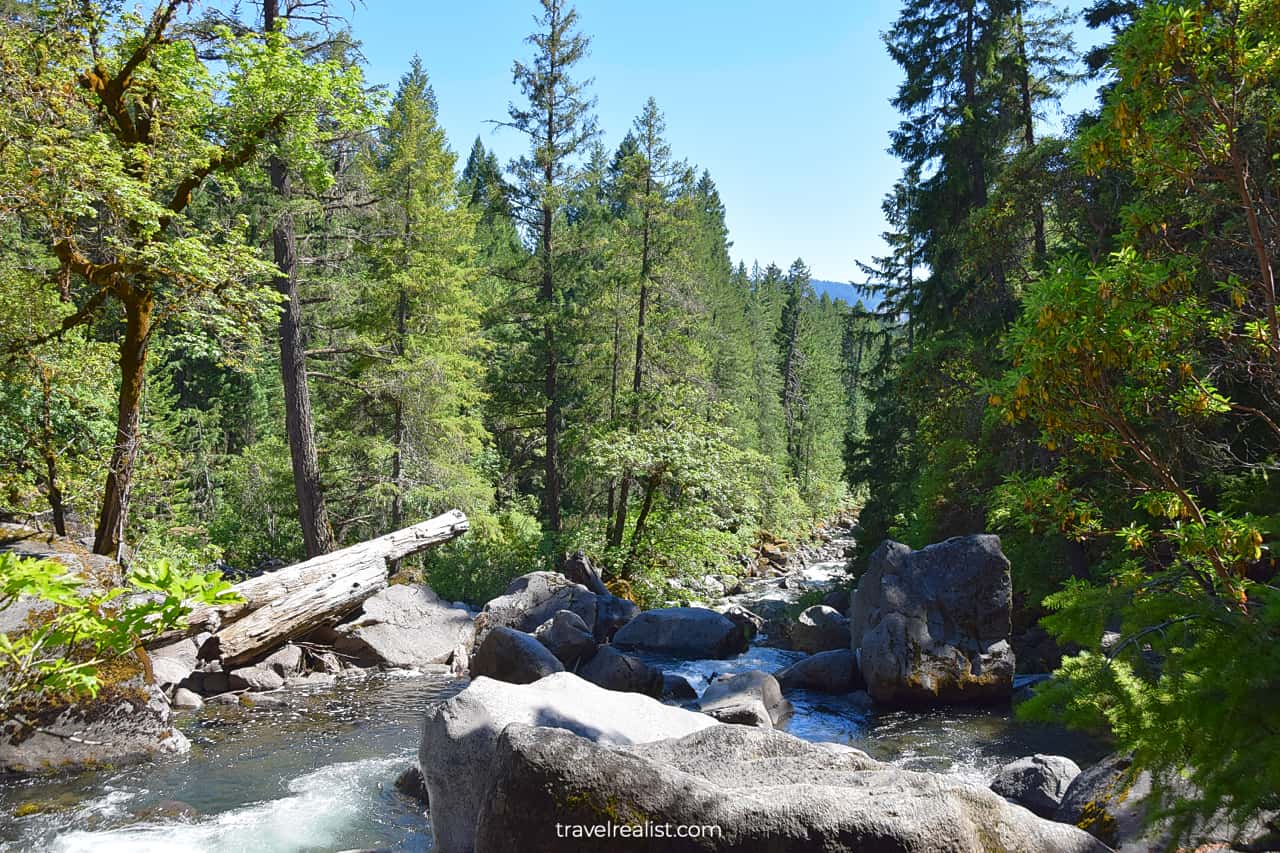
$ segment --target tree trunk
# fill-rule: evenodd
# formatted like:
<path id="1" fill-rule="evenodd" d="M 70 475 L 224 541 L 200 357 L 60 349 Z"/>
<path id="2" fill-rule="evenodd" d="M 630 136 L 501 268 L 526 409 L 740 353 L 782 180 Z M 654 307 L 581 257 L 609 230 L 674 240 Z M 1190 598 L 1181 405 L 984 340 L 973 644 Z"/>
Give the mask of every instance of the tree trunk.
<path id="1" fill-rule="evenodd" d="M 454 510 L 428 521 L 244 581 L 233 588 L 244 600 L 234 605 L 195 608 L 188 618 L 188 626 L 182 633 L 189 634 L 204 630 L 214 630 L 219 656 L 226 667 L 240 666 L 321 625 L 336 621 L 388 584 L 390 565 L 429 546 L 455 538 L 468 530 L 469 522 L 462 512 Z M 151 643 L 157 646 L 172 641 L 175 635 L 171 633 Z"/>
<path id="2" fill-rule="evenodd" d="M 544 393 L 546 400 L 544 430 L 545 437 L 544 460 L 544 518 L 548 533 L 557 534 L 562 530 L 559 438 L 562 418 L 558 377 L 558 363 L 555 329 L 555 297 L 553 263 L 553 212 L 549 203 L 544 203 L 542 209 L 542 223 L 541 246 L 543 255 L 539 298 L 546 313 L 544 320 L 545 370 L 544 377 Z M 553 177 L 551 163 L 547 164 L 545 177 L 549 188 Z"/>
<path id="3" fill-rule="evenodd" d="M 57 473 L 57 454 L 52 425 L 52 410 L 51 406 L 52 384 L 49 370 L 41 367 L 42 403 L 42 434 L 40 442 L 41 455 L 45 464 L 47 483 L 47 498 L 50 506 L 55 532 L 62 537 L 66 536 L 65 512 L 63 498 L 58 482 Z"/>
<path id="4" fill-rule="evenodd" d="M 287 163 L 272 155 L 268 168 L 271 186 L 282 202 L 282 209 L 273 226 L 274 261 L 280 272 L 275 281 L 276 289 L 286 298 L 280 316 L 279 333 L 287 439 L 289 444 L 299 521 L 308 558 L 332 551 L 334 544 L 321 484 L 306 368 L 296 261 L 296 238 L 293 216 L 288 207 L 291 193 L 291 185 Z M 268 32 L 276 29 L 279 17 L 279 0 L 263 0 L 263 27 Z"/>
<path id="5" fill-rule="evenodd" d="M 290 195 L 290 182 L 287 165 L 273 156 L 269 165 L 271 184 L 285 205 L 273 226 L 274 259 L 281 272 L 275 282 L 277 290 L 286 298 L 280 316 L 279 334 L 286 428 L 290 451 L 299 518 L 307 555 L 312 557 L 332 551 L 334 542 L 321 485 L 306 367 L 296 261 L 296 241 L 293 217 L 287 206 Z"/>
<path id="6" fill-rule="evenodd" d="M 1026 37 L 1024 25 L 1024 3 L 1019 0 L 1016 9 L 1016 36 L 1018 45 L 1019 81 L 1023 119 L 1023 134 L 1024 150 L 1030 152 L 1035 146 L 1033 103 L 1031 93 L 1031 74 L 1026 47 Z M 1040 261 L 1046 253 L 1045 215 L 1041 201 L 1038 197 L 1034 200 L 1033 212 L 1034 250 L 1035 260 Z"/>
<path id="7" fill-rule="evenodd" d="M 102 504 L 94 542 L 94 553 L 119 559 L 132 479 L 140 435 L 140 410 L 145 377 L 145 370 L 154 303 L 152 295 L 148 291 L 129 288 L 120 295 L 126 314 L 125 334 L 119 345 L 120 387 L 118 395 L 116 441 L 111 455 Z"/>

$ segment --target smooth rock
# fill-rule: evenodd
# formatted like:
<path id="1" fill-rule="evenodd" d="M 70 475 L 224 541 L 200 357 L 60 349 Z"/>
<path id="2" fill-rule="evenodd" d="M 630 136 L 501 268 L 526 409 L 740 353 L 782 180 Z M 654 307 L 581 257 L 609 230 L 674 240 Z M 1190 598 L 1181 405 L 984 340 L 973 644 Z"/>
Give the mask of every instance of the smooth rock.
<path id="1" fill-rule="evenodd" d="M 189 667 L 180 659 L 171 657 L 151 657 L 150 662 L 151 671 L 155 683 L 162 691 L 169 692 L 181 684 L 191 675 L 193 668 Z"/>
<path id="2" fill-rule="evenodd" d="M 597 643 L 610 642 L 618 630 L 627 624 L 640 613 L 640 608 L 632 601 L 612 595 L 598 595 L 596 602 L 596 615 L 594 627 L 594 633 Z"/>
<path id="3" fill-rule="evenodd" d="M 659 653 L 696 658 L 728 658 L 747 650 L 747 641 L 743 630 L 724 615 L 704 608 L 680 607 L 643 611 L 614 634 L 613 645 L 623 649 L 636 649 Z"/>
<path id="4" fill-rule="evenodd" d="M 185 688 L 178 688 L 173 692 L 172 705 L 175 709 L 197 709 L 203 706 L 204 702 L 198 694 Z"/>
<path id="5" fill-rule="evenodd" d="M 425 807 L 429 807 L 429 796 L 424 777 L 419 767 L 415 764 L 406 768 L 396 779 L 394 785 L 395 789 L 402 794 L 418 802 Z"/>
<path id="6" fill-rule="evenodd" d="M 749 640 L 764 631 L 766 623 L 765 619 L 751 610 L 739 604 L 733 604 L 721 612 L 725 616 L 741 628 L 745 637 Z"/>
<path id="7" fill-rule="evenodd" d="M 585 553 L 578 551 L 566 558 L 563 565 L 563 574 L 569 581 L 583 586 L 597 595 L 608 595 L 609 593 L 600 576 Z"/>
<path id="8" fill-rule="evenodd" d="M 797 689 L 804 689 L 836 694 L 848 693 L 865 688 L 855 655 L 848 648 L 823 652 L 804 658 L 774 674 L 783 692 Z"/>
<path id="9" fill-rule="evenodd" d="M 355 659 L 359 664 L 407 668 L 447 662 L 457 646 L 469 642 L 473 628 L 471 614 L 467 609 L 441 600 L 428 586 L 420 584 L 395 584 L 377 593 L 362 604 L 360 615 L 353 620 L 337 626 L 336 650 Z"/>
<path id="10" fill-rule="evenodd" d="M 664 691 L 664 676 L 663 672 L 634 657 L 623 654 L 610 645 L 600 646 L 594 656 L 575 670 L 579 676 L 596 685 L 609 690 L 639 693 L 656 698 L 661 698 Z"/>
<path id="11" fill-rule="evenodd" d="M 1042 817 L 1053 818 L 1070 784 L 1081 772 L 1080 767 L 1069 758 L 1051 755 L 1036 754 L 1002 765 L 990 786 L 992 791 L 1031 810 Z"/>
<path id="12" fill-rule="evenodd" d="M 283 688 L 286 679 L 272 668 L 261 664 L 234 670 L 227 674 L 228 690 L 235 691 L 269 692 Z"/>
<path id="13" fill-rule="evenodd" d="M 595 655 L 597 646 L 592 630 L 586 624 L 577 614 L 567 610 L 557 611 L 553 617 L 535 630 L 534 635 L 565 667 L 572 668 L 580 662 L 588 660 Z"/>
<path id="14" fill-rule="evenodd" d="M 663 690 L 661 698 L 668 701 L 687 702 L 697 702 L 698 694 L 686 677 L 675 673 L 663 672 Z"/>
<path id="15" fill-rule="evenodd" d="M 569 610 L 577 614 L 586 625 L 596 625 L 597 594 L 557 573 L 544 571 L 537 571 L 518 577 L 510 583 L 503 595 L 489 601 L 475 618 L 475 649 L 481 645 L 490 630 L 500 626 L 506 626 L 522 632 L 532 632 L 561 610 Z"/>
<path id="16" fill-rule="evenodd" d="M 850 647 L 849 619 L 835 609 L 825 605 L 814 605 L 804 610 L 799 616 L 791 631 L 791 642 L 794 649 L 810 654 Z"/>
<path id="17" fill-rule="evenodd" d="M 773 676 L 758 670 L 754 670 L 719 678 L 711 682 L 701 696 L 701 711 L 723 722 L 771 728 L 783 726 L 793 712 L 790 702 L 783 697 L 779 684 Z"/>
<path id="18" fill-rule="evenodd" d="M 878 703 L 897 706 L 1009 702 L 1016 663 L 1009 642 L 1011 626 L 1011 583 L 1008 561 L 1001 552 L 999 537 L 990 534 L 956 537 L 917 551 L 888 540 L 871 555 L 868 568 L 854 594 L 850 617 L 851 647 L 856 651 L 868 691 Z"/>
<path id="19" fill-rule="evenodd" d="M 530 635 L 505 626 L 498 626 L 491 630 L 470 660 L 470 672 L 472 679 L 483 676 L 514 684 L 527 684 L 564 669 L 563 665 L 549 650 Z"/>
<path id="20" fill-rule="evenodd" d="M 140 674 L 127 680 L 103 686 L 96 697 L 77 701 L 68 705 L 43 709 L 34 731 L 14 716 L 0 721 L 0 771 L 37 772 L 67 768 L 85 764 L 116 764 L 143 760 L 160 755 L 185 753 L 191 747 L 187 738 L 171 725 L 172 711 L 162 691 Z"/>
<path id="21" fill-rule="evenodd" d="M 289 643 L 267 657 L 257 665 L 273 670 L 283 678 L 287 679 L 302 673 L 304 668 L 304 657 L 303 650 L 295 644 Z"/>
<path id="22" fill-rule="evenodd" d="M 1035 851 L 1039 853 L 1105 853 L 1106 847 L 1079 829 L 1042 819 L 986 790 L 947 775 L 916 773 L 882 765 L 858 753 L 834 750 L 778 732 L 735 726 L 717 726 L 679 738 L 620 748 L 594 742 L 571 732 L 518 724 L 507 726 L 498 741 L 487 795 L 481 802 L 474 848 L 477 853 L 550 853 L 607 849 L 713 853 L 717 851 L 768 851 L 772 853 L 990 853 L 994 851 Z M 716 827 L 697 837 L 607 840 L 565 838 L 566 827 L 604 824 Z"/>
<path id="23" fill-rule="evenodd" d="M 494 758 L 499 734 L 512 722 L 568 730 L 601 743 L 618 745 L 676 738 L 718 724 L 705 715 L 669 706 L 640 694 L 608 691 L 570 673 L 558 673 L 529 685 L 513 685 L 479 677 L 460 693 L 428 710 L 424 723 L 419 759 L 430 797 L 432 830 L 436 847 L 442 853 L 464 853 L 473 849 L 477 818 L 487 799 L 486 792 L 494 782 Z M 553 811 L 536 812 L 549 822 L 555 820 Z M 519 843 L 507 850 L 524 849 Z"/>

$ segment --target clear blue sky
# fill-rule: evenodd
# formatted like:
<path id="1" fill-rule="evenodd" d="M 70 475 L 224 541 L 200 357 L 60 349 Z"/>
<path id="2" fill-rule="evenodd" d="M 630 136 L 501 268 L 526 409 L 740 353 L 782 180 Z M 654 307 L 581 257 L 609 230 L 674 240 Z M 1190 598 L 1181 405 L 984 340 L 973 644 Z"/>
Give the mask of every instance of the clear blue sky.
<path id="1" fill-rule="evenodd" d="M 604 144 L 615 147 L 650 94 L 665 113 L 673 153 L 711 171 L 726 205 L 734 259 L 774 261 L 785 268 L 796 257 L 804 258 L 817 278 L 844 281 L 860 278 L 854 261 L 883 252 L 880 201 L 901 170 L 885 149 L 898 117 L 888 103 L 902 77 L 879 41 L 898 13 L 899 0 L 646 0 L 577 0 L 582 29 L 592 38 L 591 54 L 581 65 L 580 76 L 593 77 Z M 517 94 L 511 79 L 512 60 L 530 56 L 523 39 L 533 30 L 534 0 L 472 0 L 465 2 L 369 0 L 350 15 L 354 33 L 363 43 L 371 82 L 394 86 L 415 53 L 420 54 L 432 81 L 452 147 L 463 157 L 477 134 L 506 161 L 520 152 L 522 141 L 508 131 L 495 132 L 486 121 L 505 118 L 507 105 Z M 1079 110 L 1089 98 L 1083 90 L 1069 99 L 1067 110 Z"/>

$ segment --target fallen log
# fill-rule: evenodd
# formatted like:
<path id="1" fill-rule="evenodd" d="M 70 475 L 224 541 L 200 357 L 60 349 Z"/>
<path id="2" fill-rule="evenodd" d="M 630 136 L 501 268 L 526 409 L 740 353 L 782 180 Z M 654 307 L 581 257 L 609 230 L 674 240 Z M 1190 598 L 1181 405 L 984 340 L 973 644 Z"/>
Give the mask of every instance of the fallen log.
<path id="1" fill-rule="evenodd" d="M 188 633 L 213 632 L 218 655 L 226 667 L 241 666 L 282 644 L 328 622 L 336 621 L 388 584 L 390 564 L 434 545 L 457 537 L 466 531 L 470 524 L 462 512 L 455 510 L 401 530 L 243 581 L 232 588 L 243 598 L 237 604 L 195 609 L 188 618 Z"/>

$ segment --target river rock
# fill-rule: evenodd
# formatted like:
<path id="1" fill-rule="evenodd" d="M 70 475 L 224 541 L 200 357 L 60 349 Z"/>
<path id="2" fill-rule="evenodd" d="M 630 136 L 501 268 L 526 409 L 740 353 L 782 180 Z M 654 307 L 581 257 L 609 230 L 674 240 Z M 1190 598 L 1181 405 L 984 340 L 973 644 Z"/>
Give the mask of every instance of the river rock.
<path id="1" fill-rule="evenodd" d="M 426 782 L 420 769 L 415 763 L 402 771 L 396 779 L 394 785 L 395 789 L 400 793 L 416 801 L 425 807 L 429 807 L 429 796 L 426 786 Z"/>
<path id="2" fill-rule="evenodd" d="M 562 609 L 577 613 L 586 625 L 596 625 L 596 607 L 597 595 L 581 585 L 574 583 L 558 573 L 539 570 L 514 579 L 503 594 L 487 603 L 475 620 L 475 647 L 478 648 L 489 631 L 502 625 L 522 632 L 532 632 Z"/>
<path id="3" fill-rule="evenodd" d="M 516 724 L 506 727 L 497 743 L 488 795 L 480 802 L 475 853 L 559 853 L 566 850 L 636 849 L 695 853 L 768 850 L 772 853 L 866 853 L 870 851 L 981 853 L 998 850 L 1046 853 L 1105 853 L 1105 846 L 1079 829 L 1042 819 L 988 791 L 947 775 L 916 773 L 880 764 L 855 751 L 834 750 L 778 732 L 729 725 L 710 728 L 677 738 L 619 748 L 563 731 Z M 574 827 L 604 824 L 709 827 L 702 837 L 612 842 L 566 836 Z"/>
<path id="4" fill-rule="evenodd" d="M 534 633 L 535 638 L 545 646 L 567 667 L 572 668 L 581 661 L 589 660 L 596 652 L 596 643 L 592 631 L 577 614 L 567 610 L 557 612 L 552 618 L 538 627 Z"/>
<path id="5" fill-rule="evenodd" d="M 452 698 L 427 710 L 418 758 L 431 801 L 432 830 L 436 847 L 442 853 L 468 853 L 474 846 L 477 819 L 488 798 L 486 793 L 494 781 L 494 758 L 499 735 L 511 722 L 566 730 L 604 744 L 619 745 L 675 738 L 718 724 L 705 715 L 669 706 L 647 696 L 605 690 L 569 673 L 557 673 L 530 685 L 509 685 L 481 676 Z M 553 819 L 551 810 L 533 813 Z M 523 845 L 517 843 L 506 850 L 523 850 Z"/>
<path id="6" fill-rule="evenodd" d="M 336 627 L 335 649 L 365 666 L 374 665 L 407 668 L 447 662 L 458 646 L 469 642 L 473 628 L 471 614 L 465 607 L 442 601 L 428 586 L 421 584 L 395 584 L 378 592 L 362 604 L 360 614 L 354 619 Z"/>
<path id="7" fill-rule="evenodd" d="M 563 665 L 549 650 L 530 635 L 504 626 L 498 626 L 490 631 L 469 662 L 471 678 L 484 676 L 501 681 L 517 684 L 531 683 L 553 673 L 564 671 Z"/>
<path id="8" fill-rule="evenodd" d="M 160 755 L 185 753 L 191 747 L 188 739 L 171 725 L 172 713 L 163 693 L 156 685 L 147 683 L 144 673 L 140 673 L 128 679 L 104 685 L 96 697 L 75 702 L 69 705 L 44 707 L 22 717 L 37 728 L 28 727 L 14 715 L 0 722 L 0 771 L 38 772 L 89 764 L 114 764 L 143 760 Z"/>
<path id="9" fill-rule="evenodd" d="M 681 703 L 698 701 L 698 694 L 686 677 L 675 673 L 663 672 L 663 684 L 662 699 L 666 701 L 673 701 Z"/>
<path id="10" fill-rule="evenodd" d="M 865 688 L 855 655 L 848 648 L 823 652 L 804 658 L 776 673 L 775 677 L 784 692 L 797 689 L 804 689 L 836 694 L 845 694 Z"/>
<path id="11" fill-rule="evenodd" d="M 1009 563 L 1000 550 L 1000 538 L 991 534 L 956 537 L 917 551 L 888 539 L 870 556 L 869 565 L 854 594 L 850 617 L 851 646 L 859 654 L 859 664 L 869 693 L 880 704 L 911 706 L 953 703 L 1009 702 L 1012 691 L 1015 658 L 1009 644 L 1011 593 Z"/>
<path id="12" fill-rule="evenodd" d="M 577 674 L 594 684 L 609 690 L 640 693 L 656 698 L 661 698 L 664 691 L 664 677 L 663 672 L 634 657 L 623 654 L 609 645 L 600 647 L 594 656 L 576 670 Z"/>
<path id="13" fill-rule="evenodd" d="M 262 664 L 253 666 L 233 670 L 227 674 L 228 690 L 235 691 L 269 692 L 283 688 L 286 679 L 274 669 Z"/>
<path id="14" fill-rule="evenodd" d="M 848 611 L 851 603 L 851 590 L 838 587 L 828 592 L 824 597 L 821 604 L 834 609 L 843 614 Z"/>
<path id="15" fill-rule="evenodd" d="M 779 684 L 773 676 L 758 670 L 753 670 L 719 678 L 711 682 L 701 697 L 701 711 L 722 722 L 768 728 L 781 727 L 792 714 L 792 705 L 783 697 Z"/>
<path id="16" fill-rule="evenodd" d="M 289 643 L 267 657 L 259 665 L 267 668 L 275 672 L 285 679 L 289 679 L 302 673 L 304 669 L 304 657 L 302 649 L 293 643 Z"/>
<path id="17" fill-rule="evenodd" d="M 1000 768 L 990 786 L 992 791 L 1031 810 L 1042 817 L 1053 818 L 1070 784 L 1081 772 L 1079 766 L 1069 758 L 1051 755 L 1036 754 L 1006 764 Z"/>
<path id="18" fill-rule="evenodd" d="M 597 643 L 609 642 L 620 628 L 627 624 L 641 612 L 639 606 L 632 601 L 609 594 L 596 596 L 596 614 L 594 633 Z"/>
<path id="19" fill-rule="evenodd" d="M 578 551 L 566 558 L 562 567 L 564 576 L 571 582 L 581 585 L 597 595 L 608 595 L 609 593 L 600 576 L 585 553 Z"/>
<path id="20" fill-rule="evenodd" d="M 764 631 L 766 623 L 764 618 L 749 609 L 735 603 L 722 611 L 724 616 L 740 627 L 748 641 Z"/>
<path id="21" fill-rule="evenodd" d="M 178 709 L 194 710 L 203 706 L 204 702 L 198 694 L 185 688 L 178 688 L 174 690 L 171 704 L 173 708 Z"/>
<path id="22" fill-rule="evenodd" d="M 644 611 L 618 630 L 613 639 L 614 645 L 624 649 L 633 649 L 694 658 L 728 658 L 747 650 L 747 641 L 743 630 L 724 615 L 704 608 L 690 607 L 677 607 Z"/>
<path id="23" fill-rule="evenodd" d="M 791 631 L 791 642 L 794 649 L 810 654 L 850 647 L 849 619 L 835 609 L 825 605 L 814 605 L 804 610 L 799 616 Z"/>

